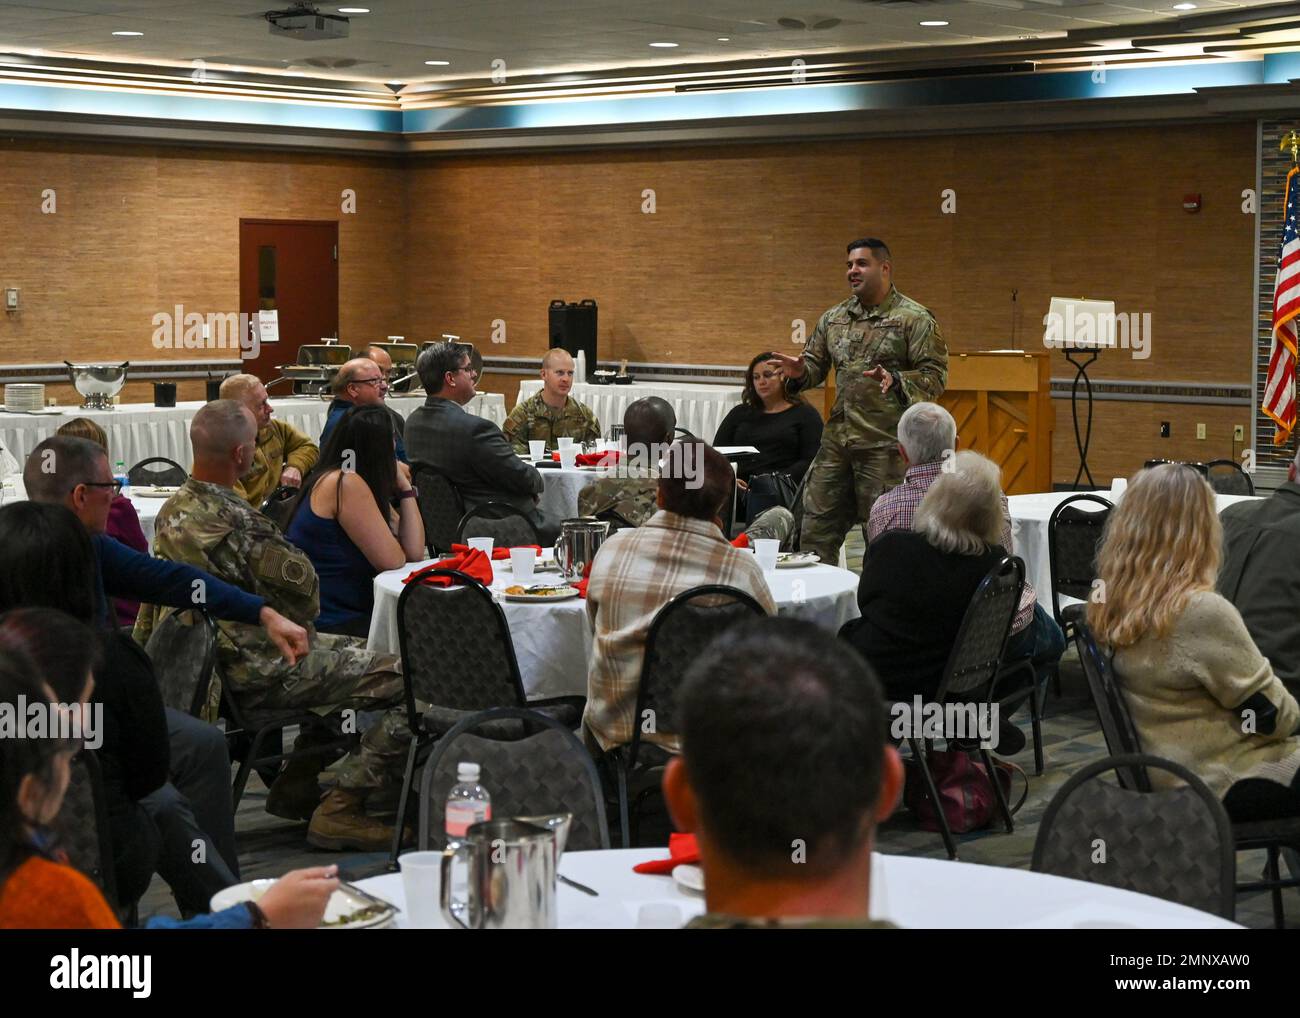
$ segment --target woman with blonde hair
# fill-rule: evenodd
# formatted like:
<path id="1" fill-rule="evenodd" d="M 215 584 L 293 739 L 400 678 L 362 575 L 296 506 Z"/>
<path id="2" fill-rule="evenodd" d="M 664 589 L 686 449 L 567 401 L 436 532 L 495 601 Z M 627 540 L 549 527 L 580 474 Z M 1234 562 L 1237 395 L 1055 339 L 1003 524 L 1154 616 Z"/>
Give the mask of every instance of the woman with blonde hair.
<path id="1" fill-rule="evenodd" d="M 867 548 L 858 595 L 861 618 L 845 625 L 840 632 L 875 668 L 889 698 L 906 701 L 918 694 L 927 699 L 934 698 L 963 619 L 980 581 L 1010 552 L 1000 545 L 1002 530 L 1000 470 L 992 461 L 972 451 L 961 451 L 946 461 L 944 471 L 933 481 L 914 514 L 912 531 L 892 530 L 880 534 Z M 1005 717 L 1000 717 L 999 753 L 1012 755 L 1025 745 L 1024 735 Z"/>
<path id="2" fill-rule="evenodd" d="M 149 544 L 141 526 L 138 514 L 131 500 L 119 492 L 113 498 L 105 531 L 108 536 L 143 554 L 149 554 Z M 108 451 L 106 431 L 93 420 L 88 418 L 74 418 L 57 429 L 57 435 L 87 439 Z M 121 598 L 113 598 L 112 603 L 117 625 L 121 627 L 134 626 L 139 608 L 139 602 Z"/>
<path id="3" fill-rule="evenodd" d="M 1300 739 L 1295 738 L 1300 709 L 1252 640 L 1237 609 L 1214 590 L 1223 542 L 1212 488 L 1193 468 L 1169 463 L 1138 473 L 1110 518 L 1098 554 L 1099 587 L 1086 615 L 1098 643 L 1112 650 L 1114 671 L 1126 699 L 1144 751 L 1179 763 L 1194 771 L 1222 800 L 1230 816 L 1239 821 L 1300 814 Z"/>

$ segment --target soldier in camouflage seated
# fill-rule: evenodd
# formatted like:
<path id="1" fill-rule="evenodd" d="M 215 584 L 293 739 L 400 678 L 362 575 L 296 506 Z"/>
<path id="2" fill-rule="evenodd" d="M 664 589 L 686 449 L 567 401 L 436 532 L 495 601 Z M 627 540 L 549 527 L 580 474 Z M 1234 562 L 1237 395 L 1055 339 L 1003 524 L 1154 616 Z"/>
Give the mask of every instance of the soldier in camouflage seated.
<path id="1" fill-rule="evenodd" d="M 576 444 L 594 442 L 602 436 L 600 426 L 592 411 L 584 404 L 569 396 L 574 380 L 575 366 L 573 358 L 563 349 L 556 348 L 548 351 L 543 358 L 541 372 L 543 387 L 539 393 L 517 404 L 507 418 L 502 429 L 515 451 L 521 455 L 529 452 L 528 441 L 545 441 L 547 452 L 557 450 L 560 437 L 572 438 Z"/>
<path id="2" fill-rule="evenodd" d="M 254 416 L 242 403 L 218 399 L 197 411 L 190 428 L 195 463 L 190 478 L 163 506 L 156 520 L 155 552 L 159 557 L 190 564 L 264 599 L 309 632 L 310 650 L 291 666 L 261 629 L 247 624 L 222 622 L 218 653 L 218 674 L 238 695 L 242 707 L 251 714 L 304 708 L 324 716 L 346 708 L 361 712 L 391 708 L 364 735 L 358 748 L 336 767 L 338 785 L 321 800 L 318 781 L 321 758 L 313 756 L 289 761 L 269 791 L 267 811 L 295 819 L 311 818 L 307 841 L 324 849 L 386 850 L 391 844 L 392 828 L 366 815 L 363 804 L 368 793 L 399 783 L 410 734 L 402 708 L 403 684 L 398 657 L 369 652 L 360 639 L 316 633 L 312 624 L 319 613 L 319 582 L 309 557 L 287 541 L 278 528 L 235 493 L 234 486 L 253 457 L 257 434 Z M 143 644 L 164 612 L 155 605 L 142 605 L 134 635 Z"/>
<path id="3" fill-rule="evenodd" d="M 902 789 L 903 767 L 899 754 L 886 737 L 887 716 L 880 686 L 870 666 L 850 647 L 803 619 L 765 618 L 734 625 L 712 644 L 686 674 L 678 711 L 682 753 L 668 762 L 662 786 L 676 830 L 695 833 L 705 880 L 706 914 L 689 922 L 690 928 L 892 928 L 892 923 L 868 918 L 874 828 L 894 811 Z"/>
<path id="4" fill-rule="evenodd" d="M 579 514 L 593 516 L 612 512 L 632 527 L 641 527 L 657 510 L 658 468 L 647 464 L 657 462 L 674 439 L 676 420 L 672 405 L 660 397 L 645 397 L 630 404 L 624 412 L 624 426 L 629 459 L 620 465 L 615 475 L 598 479 L 580 491 L 578 501 Z M 786 549 L 794 532 L 794 518 L 789 510 L 777 507 L 758 515 L 745 531 L 751 541 L 765 538 L 778 539 Z"/>

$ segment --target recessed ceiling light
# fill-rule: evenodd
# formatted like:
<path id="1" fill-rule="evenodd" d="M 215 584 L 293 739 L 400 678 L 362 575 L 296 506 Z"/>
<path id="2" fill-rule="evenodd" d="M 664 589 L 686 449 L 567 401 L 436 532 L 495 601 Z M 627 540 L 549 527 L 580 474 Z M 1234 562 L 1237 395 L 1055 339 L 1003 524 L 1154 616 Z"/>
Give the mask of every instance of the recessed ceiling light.
<path id="1" fill-rule="evenodd" d="M 919 22 L 919 25 L 923 27 L 944 27 L 950 24 L 947 20 L 925 20 Z"/>
<path id="2" fill-rule="evenodd" d="M 718 37 L 717 40 L 719 42 L 729 42 L 731 38 L 727 37 Z"/>
<path id="3" fill-rule="evenodd" d="M 144 32 L 134 31 L 114 31 L 111 35 L 118 37 L 138 37 L 143 36 Z"/>
<path id="4" fill-rule="evenodd" d="M 648 45 L 653 48 L 677 48 L 679 44 L 672 42 L 653 42 Z"/>
<path id="5" fill-rule="evenodd" d="M 1174 10 L 1182 11 L 1193 10 L 1197 8 L 1196 3 L 1185 2 L 1181 2 L 1173 6 Z"/>
<path id="6" fill-rule="evenodd" d="M 371 9 L 363 7 L 341 7 L 337 10 L 342 14 L 369 14 Z"/>
<path id="7" fill-rule="evenodd" d="M 385 83 L 389 86 L 399 87 L 404 85 L 404 82 L 398 81 L 389 81 Z"/>
<path id="8" fill-rule="evenodd" d="M 424 63 L 429 66 L 449 66 L 451 61 L 440 60 L 426 60 Z"/>

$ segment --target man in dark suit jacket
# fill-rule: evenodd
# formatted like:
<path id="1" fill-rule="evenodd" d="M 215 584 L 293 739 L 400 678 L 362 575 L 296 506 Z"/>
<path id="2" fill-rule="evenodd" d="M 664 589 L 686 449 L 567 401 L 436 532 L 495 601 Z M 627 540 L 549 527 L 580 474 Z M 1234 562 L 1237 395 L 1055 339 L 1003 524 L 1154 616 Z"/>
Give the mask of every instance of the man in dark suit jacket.
<path id="1" fill-rule="evenodd" d="M 537 506 L 545 484 L 540 472 L 516 454 L 501 430 L 490 421 L 464 411 L 463 406 L 475 396 L 477 377 L 470 366 L 470 357 L 464 345 L 443 342 L 427 348 L 417 359 L 416 369 L 428 395 L 425 405 L 412 412 L 406 422 L 405 443 L 411 462 L 424 461 L 444 471 L 459 492 L 467 509 L 488 501 L 503 501 L 525 512 L 537 527 L 544 543 L 553 542 L 558 535 L 558 521 L 547 521 Z"/>
<path id="2" fill-rule="evenodd" d="M 1272 665 L 1275 672 L 1293 694 L 1300 693 L 1300 561 L 1300 483 L 1296 482 L 1300 463 L 1293 461 L 1289 468 L 1288 479 L 1269 498 L 1239 502 L 1224 509 L 1220 516 L 1224 530 L 1223 563 L 1218 581 L 1219 592 L 1238 609 L 1254 642 Z"/>

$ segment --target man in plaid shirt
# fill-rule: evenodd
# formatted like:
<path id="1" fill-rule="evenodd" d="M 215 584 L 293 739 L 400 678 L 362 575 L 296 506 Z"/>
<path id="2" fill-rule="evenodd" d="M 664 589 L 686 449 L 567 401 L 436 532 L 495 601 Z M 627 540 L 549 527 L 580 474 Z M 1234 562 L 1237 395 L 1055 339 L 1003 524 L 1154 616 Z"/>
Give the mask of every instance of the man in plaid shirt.
<path id="1" fill-rule="evenodd" d="M 630 742 L 638 719 L 634 717 L 647 635 L 653 618 L 675 596 L 701 584 L 723 584 L 751 595 L 770 616 L 777 610 L 763 573 L 751 552 L 733 547 L 720 530 L 717 518 L 734 485 L 734 471 L 723 456 L 701 441 L 687 441 L 671 446 L 662 466 L 658 488 L 659 511 L 640 527 L 621 530 L 607 540 L 593 561 L 587 592 L 587 610 L 594 627 L 594 644 L 589 670 L 584 732 L 602 751 Z M 677 734 L 648 731 L 643 723 L 642 738 L 675 753 L 680 750 Z"/>
<path id="2" fill-rule="evenodd" d="M 901 416 L 898 427 L 899 449 L 907 466 L 903 482 L 877 498 L 871 509 L 867 529 L 868 544 L 888 530 L 911 530 L 915 512 L 932 483 L 942 473 L 956 446 L 956 424 L 950 413 L 937 403 L 919 402 L 911 405 Z M 1030 656 L 1041 681 L 1049 667 L 1058 662 L 1065 649 L 1064 635 L 1055 620 L 1038 604 L 1033 586 L 1026 580 L 1007 649 L 1007 661 Z M 1009 554 L 1013 553 L 1012 528 L 1006 496 L 1002 495 L 1002 546 Z"/>

